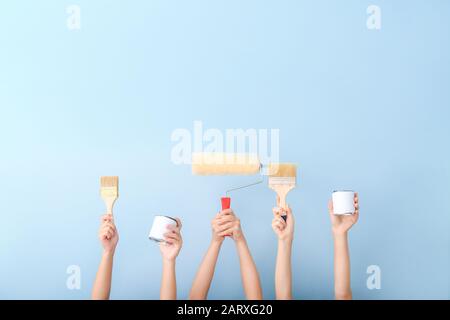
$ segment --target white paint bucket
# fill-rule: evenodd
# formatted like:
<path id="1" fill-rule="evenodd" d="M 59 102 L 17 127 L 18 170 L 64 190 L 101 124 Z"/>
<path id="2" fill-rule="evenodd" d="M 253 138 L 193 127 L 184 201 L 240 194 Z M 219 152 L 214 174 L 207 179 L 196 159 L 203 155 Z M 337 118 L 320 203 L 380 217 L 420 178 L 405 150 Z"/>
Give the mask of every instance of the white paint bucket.
<path id="1" fill-rule="evenodd" d="M 348 190 L 339 190 L 333 192 L 332 195 L 333 209 L 333 213 L 336 215 L 350 215 L 355 213 L 354 199 L 355 193 L 354 191 Z"/>
<path id="2" fill-rule="evenodd" d="M 154 218 L 153 222 L 152 227 L 149 234 L 149 239 L 158 242 L 163 242 L 164 240 L 164 234 L 168 232 L 167 226 L 172 225 L 176 226 L 177 222 L 174 218 L 167 216 L 160 215 L 156 215 Z"/>

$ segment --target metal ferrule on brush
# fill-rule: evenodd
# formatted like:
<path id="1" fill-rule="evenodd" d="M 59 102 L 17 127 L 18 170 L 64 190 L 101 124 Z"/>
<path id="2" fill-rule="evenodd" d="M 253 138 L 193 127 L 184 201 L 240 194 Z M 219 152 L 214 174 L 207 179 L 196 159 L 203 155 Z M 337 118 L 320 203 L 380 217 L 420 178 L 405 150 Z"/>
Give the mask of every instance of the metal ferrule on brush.
<path id="1" fill-rule="evenodd" d="M 118 195 L 117 187 L 101 187 L 100 193 L 102 197 L 117 197 Z"/>
<path id="2" fill-rule="evenodd" d="M 269 177 L 269 184 L 284 185 L 291 185 L 296 183 L 296 178 L 294 177 Z"/>

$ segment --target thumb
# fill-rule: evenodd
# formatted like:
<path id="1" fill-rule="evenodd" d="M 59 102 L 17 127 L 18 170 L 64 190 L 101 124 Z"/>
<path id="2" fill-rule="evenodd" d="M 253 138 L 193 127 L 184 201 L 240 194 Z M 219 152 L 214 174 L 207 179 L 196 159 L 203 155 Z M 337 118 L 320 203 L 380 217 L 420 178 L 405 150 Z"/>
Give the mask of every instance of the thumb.
<path id="1" fill-rule="evenodd" d="M 330 199 L 328 203 L 328 210 L 330 215 L 333 215 L 334 211 L 333 210 L 333 203 L 331 199 Z"/>
<path id="2" fill-rule="evenodd" d="M 287 205 L 287 207 L 285 211 L 285 221 L 289 224 L 293 224 L 294 222 L 294 218 L 292 212 L 292 211 L 289 205 Z"/>
<path id="3" fill-rule="evenodd" d="M 285 211 L 285 212 L 288 217 L 292 216 L 292 211 L 289 205 L 287 205 L 287 207 Z"/>

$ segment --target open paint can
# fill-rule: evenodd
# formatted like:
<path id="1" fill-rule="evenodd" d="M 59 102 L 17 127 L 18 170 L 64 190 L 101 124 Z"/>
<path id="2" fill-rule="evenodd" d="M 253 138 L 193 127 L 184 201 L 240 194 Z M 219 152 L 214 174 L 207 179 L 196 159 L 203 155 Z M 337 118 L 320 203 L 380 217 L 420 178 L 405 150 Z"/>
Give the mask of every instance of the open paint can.
<path id="1" fill-rule="evenodd" d="M 355 213 L 354 199 L 355 193 L 354 191 L 350 190 L 339 190 L 333 192 L 332 195 L 333 209 L 333 213 L 336 215 L 350 215 Z"/>
<path id="2" fill-rule="evenodd" d="M 149 234 L 149 239 L 158 242 L 163 242 L 164 240 L 164 234 L 168 232 L 167 226 L 172 225 L 177 226 L 177 222 L 174 218 L 167 216 L 160 215 L 156 215 L 154 218 L 153 222 L 152 227 Z"/>

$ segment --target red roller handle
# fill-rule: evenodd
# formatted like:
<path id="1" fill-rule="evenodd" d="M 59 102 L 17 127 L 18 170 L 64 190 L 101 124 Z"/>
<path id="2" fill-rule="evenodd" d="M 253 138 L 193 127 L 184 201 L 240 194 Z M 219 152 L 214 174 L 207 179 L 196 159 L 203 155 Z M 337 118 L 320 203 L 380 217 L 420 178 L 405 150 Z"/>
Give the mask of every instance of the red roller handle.
<path id="1" fill-rule="evenodd" d="M 230 197 L 223 197 L 222 196 L 221 201 L 222 210 L 230 209 L 231 199 Z"/>
<path id="2" fill-rule="evenodd" d="M 230 209 L 231 202 L 231 198 L 229 197 L 222 197 L 221 200 L 221 204 L 222 210 Z M 226 235 L 226 237 L 228 237 L 231 235 Z"/>

